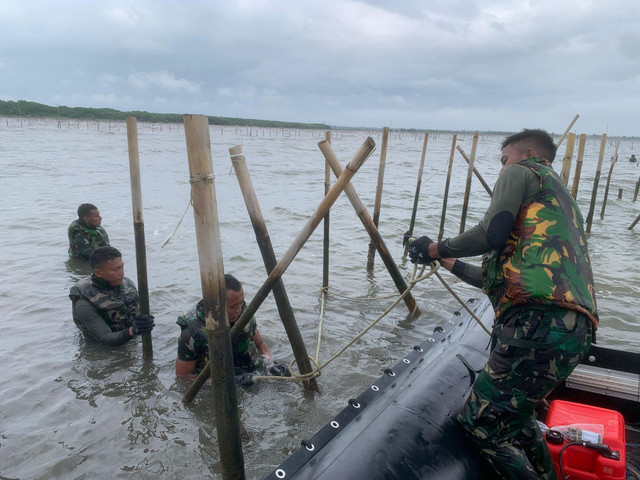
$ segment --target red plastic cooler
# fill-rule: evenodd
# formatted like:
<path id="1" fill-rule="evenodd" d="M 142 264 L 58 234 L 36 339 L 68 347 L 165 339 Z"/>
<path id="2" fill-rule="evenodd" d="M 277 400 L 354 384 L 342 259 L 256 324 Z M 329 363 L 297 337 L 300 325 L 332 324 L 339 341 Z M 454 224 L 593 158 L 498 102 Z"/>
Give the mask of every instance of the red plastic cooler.
<path id="1" fill-rule="evenodd" d="M 604 429 L 604 435 L 601 443 L 609 446 L 612 451 L 619 451 L 620 459 L 607 458 L 597 451 L 580 445 L 573 445 L 567 448 L 563 454 L 562 464 L 565 475 L 573 480 L 626 480 L 625 432 L 624 419 L 620 413 L 615 411 L 588 405 L 559 400 L 555 400 L 551 402 L 546 421 L 547 426 L 551 429 L 558 426 L 578 424 L 591 424 L 602 425 Z M 563 444 L 558 444 L 547 442 L 552 456 L 557 475 L 561 478 L 559 466 L 559 457 L 561 449 L 569 442 L 565 437 Z"/>

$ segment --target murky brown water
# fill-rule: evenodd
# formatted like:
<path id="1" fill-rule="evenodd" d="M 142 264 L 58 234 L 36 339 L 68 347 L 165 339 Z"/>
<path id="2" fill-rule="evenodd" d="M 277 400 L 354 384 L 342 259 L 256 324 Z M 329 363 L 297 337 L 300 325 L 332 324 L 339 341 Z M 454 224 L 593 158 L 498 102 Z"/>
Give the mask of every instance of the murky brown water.
<path id="1" fill-rule="evenodd" d="M 153 333 L 154 361 L 142 362 L 140 342 L 113 351 L 84 341 L 71 320 L 68 290 L 86 271 L 67 258 L 66 229 L 81 202 L 98 204 L 113 245 L 123 252 L 128 275 L 136 280 L 126 135 L 124 123 L 57 122 L 4 120 L 0 123 L 1 209 L 3 282 L 0 291 L 2 373 L 0 377 L 0 478 L 22 479 L 117 478 L 219 478 L 219 468 L 211 392 L 205 388 L 191 406 L 180 401 L 188 386 L 173 375 L 179 329 L 174 320 L 201 296 L 193 216 L 189 211 L 170 244 L 160 248 L 179 222 L 189 199 L 188 167 L 183 127 L 138 125 L 151 305 L 157 323 Z M 458 307 L 436 280 L 423 283 L 413 291 L 424 314 L 411 322 L 403 305 L 394 311 L 326 370 L 319 381 L 323 393 L 312 400 L 303 398 L 300 387 L 286 383 L 260 383 L 239 394 L 242 422 L 251 436 L 244 444 L 247 478 L 262 478 L 355 396 Z M 242 280 L 249 299 L 267 277 L 228 154 L 228 148 L 241 143 L 276 254 L 282 256 L 315 209 L 324 194 L 324 160 L 316 145 L 325 132 L 270 129 L 213 128 L 211 134 L 225 269 Z M 638 149 L 639 141 L 624 140 L 614 172 L 605 219 L 594 224 L 590 245 L 602 322 L 598 341 L 637 351 L 640 341 L 637 317 L 640 226 L 632 233 L 626 228 L 640 212 L 640 203 L 630 202 L 640 169 L 625 160 Z M 349 296 L 383 296 L 394 293 L 393 283 L 378 257 L 373 274 L 366 273 L 367 236 L 347 199 L 341 196 L 331 213 L 331 288 Z M 401 238 L 409 223 L 422 144 L 422 134 L 392 133 L 389 141 L 380 229 L 395 260 L 402 263 Z M 315 352 L 322 268 L 322 230 L 318 228 L 282 278 L 310 353 Z M 389 306 L 389 298 L 357 303 L 332 296 L 327 306 L 321 361 L 327 358 Z M 451 135 L 440 134 L 430 139 L 415 233 L 437 236 Z M 257 314 L 260 330 L 276 357 L 288 361 L 293 357 L 271 296 Z M 444 235 L 457 234 L 466 174 L 465 162 L 457 154 Z M 477 167 L 491 186 L 496 180 L 500 137 L 483 135 L 478 147 Z M 353 180 L 364 203 L 372 209 L 380 151 L 376 151 Z M 587 214 L 600 140 L 589 139 L 578 201 Z M 333 147 L 344 166 L 368 132 L 334 131 Z M 479 219 L 489 200 L 482 187 L 474 179 L 468 225 Z M 607 148 L 596 210 L 599 215 L 613 142 Z M 464 299 L 479 293 L 447 275 Z M 471 136 L 458 137 L 461 145 L 469 154 Z M 618 188 L 624 188 L 623 199 L 617 200 Z M 403 273 L 410 274 L 410 265 L 402 265 Z M 380 145 L 379 132 L 372 134 Z"/>

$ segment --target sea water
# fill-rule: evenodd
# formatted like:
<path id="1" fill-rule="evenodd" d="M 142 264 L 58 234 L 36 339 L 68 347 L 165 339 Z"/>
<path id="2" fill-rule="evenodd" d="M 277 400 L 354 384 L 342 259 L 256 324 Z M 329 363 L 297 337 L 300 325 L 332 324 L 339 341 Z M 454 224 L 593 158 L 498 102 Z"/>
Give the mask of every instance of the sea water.
<path id="1" fill-rule="evenodd" d="M 190 195 L 189 172 L 183 126 L 138 124 L 151 312 L 155 315 L 152 362 L 141 360 L 141 343 L 137 340 L 115 350 L 84 341 L 72 320 L 68 289 L 89 271 L 84 263 L 68 259 L 66 230 L 81 202 L 97 204 L 113 245 L 122 251 L 127 275 L 136 280 L 135 257 L 126 128 L 123 122 L 0 119 L 0 208 L 2 279 L 0 290 L 1 353 L 0 396 L 0 478 L 20 479 L 121 478 L 220 478 L 212 392 L 205 386 L 191 405 L 181 403 L 190 382 L 174 377 L 178 331 L 176 318 L 202 298 L 192 210 L 187 211 Z M 307 399 L 298 385 L 284 382 L 261 382 L 238 393 L 241 421 L 247 433 L 243 446 L 247 479 L 262 478 L 363 390 L 460 306 L 436 279 L 428 279 L 412 290 L 422 314 L 411 319 L 403 302 L 324 371 L 318 381 L 322 393 Z M 276 256 L 282 257 L 324 196 L 324 159 L 316 144 L 325 138 L 325 131 L 212 126 L 210 130 L 224 268 L 242 281 L 249 300 L 267 276 L 228 153 L 228 148 L 241 144 Z M 631 200 L 640 169 L 626 159 L 638 151 L 639 139 L 622 139 L 611 181 L 605 217 L 599 219 L 615 138 L 607 141 L 593 227 L 589 242 L 601 319 L 598 343 L 637 352 L 640 342 L 637 314 L 640 228 L 626 230 L 640 211 L 640 203 Z M 329 291 L 370 301 L 328 296 L 319 360 L 326 360 L 388 307 L 397 291 L 378 255 L 372 273 L 365 270 L 369 237 L 344 194 L 331 209 Z M 402 237 L 410 223 L 424 133 L 391 131 L 386 159 L 379 230 L 403 275 L 410 277 L 413 266 L 403 259 Z M 282 277 L 309 354 L 315 356 L 321 303 L 323 230 L 319 226 Z M 432 133 L 429 140 L 414 234 L 438 237 L 452 134 Z M 381 131 L 332 131 L 332 147 L 344 167 L 368 135 L 379 146 L 352 180 L 355 188 L 372 215 L 380 161 Z M 293 356 L 271 295 L 256 314 L 260 331 L 277 360 L 289 362 Z M 466 163 L 456 151 L 444 223 L 444 237 L 458 234 L 467 173 Z M 480 134 L 475 167 L 492 187 L 499 171 L 500 135 Z M 578 198 L 584 217 L 588 213 L 601 138 L 588 137 Z M 478 223 L 490 199 L 477 178 L 473 179 L 466 228 Z M 445 272 L 444 276 L 463 299 L 482 294 Z M 473 135 L 458 134 L 457 143 L 469 154 Z M 556 169 L 560 168 L 566 142 L 559 151 Z"/>

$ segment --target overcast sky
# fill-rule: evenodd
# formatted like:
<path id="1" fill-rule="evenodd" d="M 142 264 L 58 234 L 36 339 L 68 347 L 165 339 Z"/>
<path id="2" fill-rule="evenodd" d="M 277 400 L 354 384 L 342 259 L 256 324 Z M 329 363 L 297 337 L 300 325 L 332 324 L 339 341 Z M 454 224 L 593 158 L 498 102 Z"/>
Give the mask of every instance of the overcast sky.
<path id="1" fill-rule="evenodd" d="M 335 0 L 227 0 L 223 1 L 107 0 L 0 0 L 0 100 L 29 100 L 46 104 L 267 119 L 348 126 L 432 129 L 517 131 L 524 127 L 539 127 L 561 134 L 575 115 L 580 114 L 574 133 L 640 136 L 640 5 L 637 0 L 367 0 L 357 1 Z"/>

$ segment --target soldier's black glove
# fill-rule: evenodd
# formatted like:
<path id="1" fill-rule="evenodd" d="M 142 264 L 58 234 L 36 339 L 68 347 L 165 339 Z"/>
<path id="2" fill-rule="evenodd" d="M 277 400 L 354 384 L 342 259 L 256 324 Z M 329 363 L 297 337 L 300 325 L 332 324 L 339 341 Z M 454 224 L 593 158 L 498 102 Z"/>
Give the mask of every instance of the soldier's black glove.
<path id="1" fill-rule="evenodd" d="M 428 253 L 428 245 L 434 242 L 427 236 L 423 236 L 414 241 L 410 243 L 408 252 L 410 259 L 412 263 L 416 263 L 423 264 L 432 262 L 436 259 L 431 258 Z"/>
<path id="2" fill-rule="evenodd" d="M 403 242 L 402 245 L 405 246 L 409 244 L 410 240 L 413 236 L 413 232 L 410 230 L 409 230 L 404 234 L 403 238 Z"/>
<path id="3" fill-rule="evenodd" d="M 138 314 L 135 318 L 133 322 L 133 331 L 134 335 L 139 335 L 151 331 L 155 325 L 154 320 L 154 316 L 152 315 Z"/>
<path id="4" fill-rule="evenodd" d="M 241 386 L 246 387 L 252 385 L 254 382 L 254 375 L 250 373 L 241 373 L 243 374 L 235 375 L 235 382 Z"/>
<path id="5" fill-rule="evenodd" d="M 279 376 L 290 377 L 291 373 L 287 365 L 278 363 L 278 362 L 274 360 L 274 365 L 271 366 L 268 370 L 269 374 L 273 376 Z"/>

